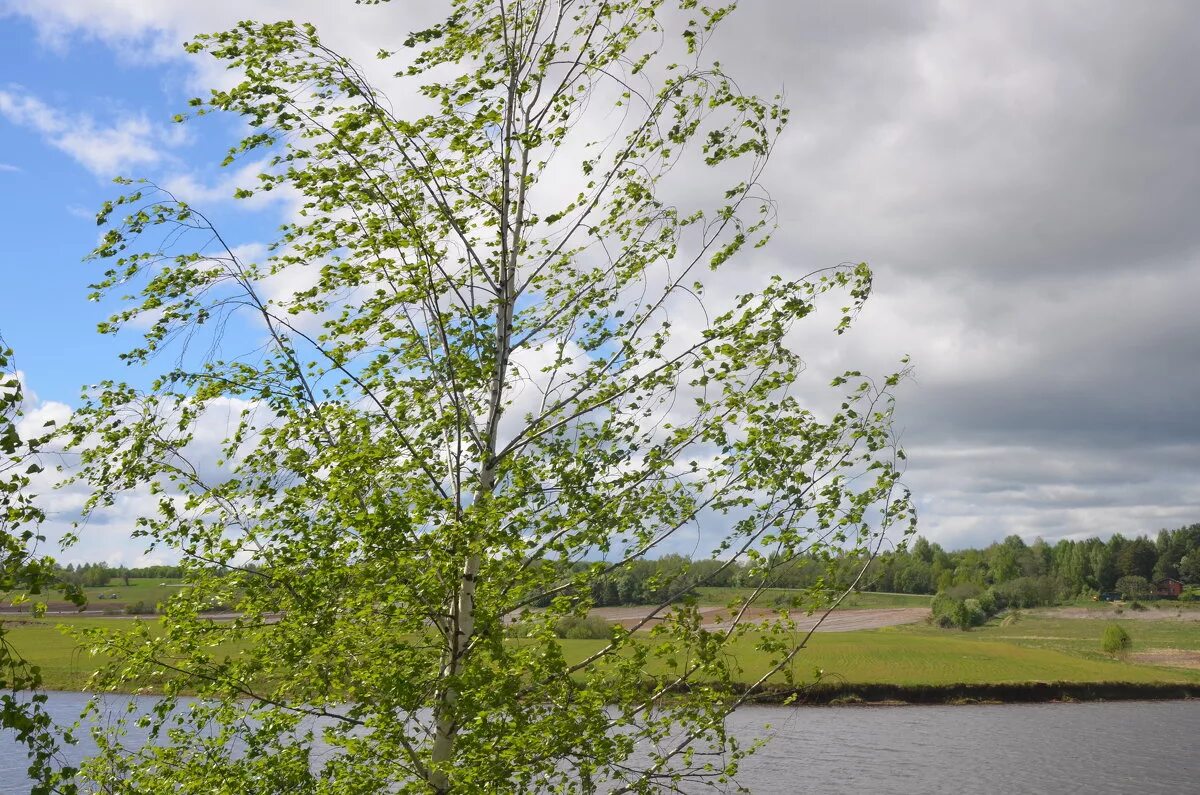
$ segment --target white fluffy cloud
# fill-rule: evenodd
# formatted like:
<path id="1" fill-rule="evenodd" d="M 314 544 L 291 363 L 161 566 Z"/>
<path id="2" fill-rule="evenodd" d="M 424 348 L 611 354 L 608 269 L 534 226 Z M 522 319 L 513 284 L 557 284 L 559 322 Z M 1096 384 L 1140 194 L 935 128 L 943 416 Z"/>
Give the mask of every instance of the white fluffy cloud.
<path id="1" fill-rule="evenodd" d="M 233 200 L 235 191 L 239 188 L 255 188 L 259 183 L 257 176 L 269 167 L 265 158 L 242 163 L 225 171 L 216 180 L 209 180 L 190 172 L 173 174 L 162 181 L 162 187 L 179 199 L 197 207 L 204 207 Z M 273 205 L 284 204 L 288 210 L 294 211 L 299 202 L 298 194 L 285 186 L 269 191 L 258 191 L 251 197 L 238 200 L 238 208 L 245 210 L 260 210 Z"/>
<path id="2" fill-rule="evenodd" d="M 164 148 L 179 141 L 178 135 L 150 122 L 144 115 L 136 114 L 123 117 L 110 124 L 101 124 L 88 115 L 69 113 L 50 106 L 38 98 L 19 90 L 0 90 L 0 114 L 12 123 L 32 129 L 42 135 L 50 144 L 66 153 L 95 175 L 102 177 L 112 177 L 131 167 L 154 165 L 164 160 Z"/>
<path id="3" fill-rule="evenodd" d="M 160 498 L 144 487 L 121 493 L 111 506 L 100 506 L 85 514 L 85 504 L 91 492 L 86 484 L 68 481 L 74 471 L 78 453 L 66 450 L 58 443 L 41 448 L 40 459 L 44 470 L 33 475 L 28 490 L 47 517 L 41 529 L 49 544 L 45 551 L 65 563 L 101 561 L 115 565 L 145 565 L 176 562 L 178 555 L 174 550 L 147 550 L 130 538 L 138 517 L 157 515 Z M 195 424 L 192 441 L 181 451 L 194 469 L 211 483 L 228 474 L 228 470 L 221 464 L 223 444 L 239 421 L 243 410 L 252 407 L 248 402 L 236 399 L 220 399 L 213 402 Z M 69 421 L 73 408 L 58 401 L 44 401 L 24 385 L 22 414 L 16 427 L 24 439 L 44 434 L 49 430 L 48 421 L 61 428 Z M 64 549 L 59 547 L 60 540 L 69 534 L 77 535 L 78 542 Z"/>

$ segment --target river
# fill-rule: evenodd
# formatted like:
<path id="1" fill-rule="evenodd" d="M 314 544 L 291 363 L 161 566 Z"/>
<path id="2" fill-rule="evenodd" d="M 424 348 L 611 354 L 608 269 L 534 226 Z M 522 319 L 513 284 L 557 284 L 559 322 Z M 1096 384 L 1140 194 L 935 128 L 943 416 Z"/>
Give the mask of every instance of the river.
<path id="1" fill-rule="evenodd" d="M 1196 792 L 1200 774 L 1200 701 L 1138 702 L 969 706 L 745 708 L 729 719 L 736 733 L 745 738 L 768 735 L 771 742 L 745 762 L 737 782 L 756 793 L 954 793 L 1071 793 Z M 0 733 L 0 794 L 27 793 L 24 752 L 7 735 Z M 68 723 L 77 716 L 87 697 L 73 693 L 52 693 L 49 704 L 56 719 Z"/>

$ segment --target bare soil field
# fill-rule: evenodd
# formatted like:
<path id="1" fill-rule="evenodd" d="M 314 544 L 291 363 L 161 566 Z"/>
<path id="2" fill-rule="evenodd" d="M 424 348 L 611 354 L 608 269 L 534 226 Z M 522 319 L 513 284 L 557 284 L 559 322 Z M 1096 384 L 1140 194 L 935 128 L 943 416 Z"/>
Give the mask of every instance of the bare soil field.
<path id="1" fill-rule="evenodd" d="M 929 608 L 888 608 L 884 609 L 855 609 L 834 611 L 820 625 L 817 631 L 830 632 L 845 632 L 921 622 L 930 614 Z M 618 623 L 628 628 L 634 627 L 646 617 L 649 607 L 611 607 L 592 609 L 591 615 Z M 698 609 L 707 629 L 728 628 L 733 618 L 727 607 L 702 607 Z M 749 608 L 742 620 L 746 622 L 761 622 L 777 615 L 776 610 L 769 608 Z M 820 620 L 820 614 L 795 616 L 798 629 L 803 631 L 813 628 Z M 643 628 L 650 628 L 664 616 L 665 612 L 647 622 Z"/>

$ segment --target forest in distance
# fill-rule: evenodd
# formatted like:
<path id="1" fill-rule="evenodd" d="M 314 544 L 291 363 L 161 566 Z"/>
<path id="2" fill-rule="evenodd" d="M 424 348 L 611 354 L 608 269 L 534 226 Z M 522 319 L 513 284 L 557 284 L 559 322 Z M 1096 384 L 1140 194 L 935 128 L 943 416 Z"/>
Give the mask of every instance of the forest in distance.
<path id="1" fill-rule="evenodd" d="M 858 590 L 908 594 L 958 593 L 971 597 L 990 589 L 1004 605 L 1022 608 L 1048 605 L 1115 590 L 1132 598 L 1147 598 L 1151 593 L 1125 589 L 1146 589 L 1163 578 L 1179 579 L 1184 586 L 1181 599 L 1200 599 L 1200 522 L 1171 530 L 1162 529 L 1154 537 L 1113 535 L 1108 539 L 1060 540 L 1052 544 L 1040 538 L 1028 544 L 1015 534 L 984 547 L 949 550 L 923 537 L 874 557 Z M 671 554 L 644 560 L 593 582 L 590 601 L 596 607 L 653 604 L 678 599 L 700 587 L 808 589 L 825 585 L 838 589 L 847 587 L 864 565 L 860 556 L 848 556 L 833 560 L 804 557 L 770 562 L 757 570 L 744 563 L 712 559 L 694 560 L 682 555 Z M 95 562 L 62 566 L 60 579 L 83 588 L 105 587 L 115 580 L 185 578 L 185 567 L 174 565 L 127 567 Z M 603 563 L 584 561 L 560 565 L 572 572 Z"/>

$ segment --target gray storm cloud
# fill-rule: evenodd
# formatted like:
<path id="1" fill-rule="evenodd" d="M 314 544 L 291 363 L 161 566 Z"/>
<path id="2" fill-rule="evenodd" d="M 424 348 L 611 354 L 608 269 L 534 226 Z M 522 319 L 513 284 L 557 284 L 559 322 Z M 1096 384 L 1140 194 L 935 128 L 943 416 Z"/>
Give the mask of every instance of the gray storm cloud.
<path id="1" fill-rule="evenodd" d="M 764 180 L 778 204 L 780 228 L 772 245 L 739 267 L 794 276 L 843 261 L 869 261 L 877 271 L 876 294 L 849 336 L 805 339 L 807 358 L 816 375 L 854 367 L 881 373 L 893 369 L 901 354 L 912 354 L 916 376 L 902 387 L 897 426 L 910 453 L 909 481 L 922 509 L 922 533 L 949 545 L 984 544 L 1014 531 L 1028 538 L 1145 532 L 1200 520 L 1200 314 L 1194 306 L 1200 297 L 1200 87 L 1200 32 L 1192 2 L 957 3 L 809 2 L 744 2 L 711 50 L 748 91 L 785 92 L 794 115 Z M 48 6 L 9 3 L 56 42 L 87 34 L 118 48 L 147 47 L 151 58 L 176 57 L 156 43 L 226 26 L 238 18 L 279 15 L 271 3 L 147 6 L 135 0 L 68 0 Z M 328 40 L 368 63 L 379 42 L 370 33 L 405 30 L 398 3 L 368 11 L 297 2 L 287 13 L 316 22 Z M 197 64 L 198 82 L 212 75 Z"/>

